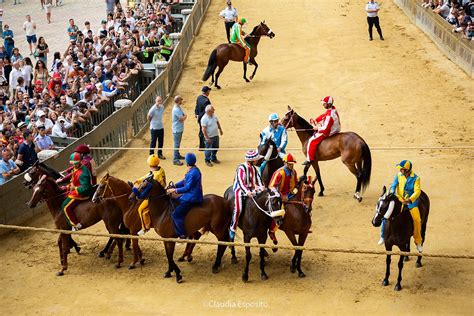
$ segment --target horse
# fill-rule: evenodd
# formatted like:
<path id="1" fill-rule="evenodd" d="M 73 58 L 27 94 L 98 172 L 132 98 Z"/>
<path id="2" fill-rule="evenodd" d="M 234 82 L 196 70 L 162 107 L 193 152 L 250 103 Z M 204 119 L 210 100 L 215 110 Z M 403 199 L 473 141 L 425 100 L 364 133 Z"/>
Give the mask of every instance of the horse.
<path id="1" fill-rule="evenodd" d="M 34 208 L 40 202 L 45 201 L 49 209 L 55 223 L 56 229 L 71 230 L 71 229 L 62 210 L 62 203 L 68 192 L 63 190 L 56 184 L 55 180 L 43 174 L 33 188 L 33 193 L 27 204 L 30 208 Z M 120 225 L 122 221 L 121 213 L 116 204 L 112 201 L 107 201 L 98 205 L 88 201 L 84 201 L 76 207 L 74 211 L 77 218 L 81 223 L 84 229 L 91 226 L 103 219 L 107 229 L 111 233 L 117 234 L 120 233 Z M 58 245 L 60 254 L 61 270 L 55 274 L 61 277 L 68 268 L 67 256 L 69 252 L 69 235 L 65 234 L 60 234 L 58 240 Z M 118 238 L 116 241 L 119 246 L 119 256 L 118 261 L 115 267 L 118 268 L 123 261 L 122 240 Z"/>
<path id="2" fill-rule="evenodd" d="M 61 174 L 52 168 L 48 166 L 42 162 L 36 161 L 27 171 L 24 175 L 24 186 L 30 189 L 36 184 L 42 175 L 48 176 L 56 180 L 62 178 Z M 99 257 L 106 257 L 106 259 L 110 259 L 112 251 L 111 246 L 114 239 L 110 238 L 103 250 L 99 252 Z M 71 235 L 68 235 L 69 240 L 70 244 L 70 248 L 74 248 L 79 255 L 81 249 L 73 239 Z M 126 241 L 125 247 L 128 251 L 130 248 L 130 241 L 128 238 Z M 128 232 L 124 226 L 121 233 L 128 234 Z"/>
<path id="3" fill-rule="evenodd" d="M 315 192 L 314 183 L 315 179 L 312 183 L 311 177 L 302 177 L 299 182 L 298 187 L 298 193 L 284 204 L 285 214 L 282 223 L 278 229 L 283 230 L 293 246 L 303 246 L 308 235 L 312 224 L 311 218 L 312 204 Z M 295 250 L 295 253 L 292 259 L 290 267 L 291 274 L 298 271 L 298 277 L 305 277 L 304 273 L 301 269 L 302 250 Z M 299 235 L 297 240 L 295 235 Z"/>
<path id="4" fill-rule="evenodd" d="M 264 185 L 268 186 L 270 182 L 274 172 L 278 169 L 283 166 L 283 161 L 279 154 L 277 150 L 277 146 L 270 137 L 264 140 L 263 140 L 261 135 L 261 142 L 257 149 L 258 153 L 263 156 L 263 160 L 267 162 L 261 174 Z"/>
<path id="5" fill-rule="evenodd" d="M 232 212 L 228 201 L 218 195 L 212 194 L 207 194 L 200 205 L 195 206 L 186 214 L 185 221 L 185 229 L 188 235 L 192 235 L 202 229 L 212 232 L 216 236 L 219 241 L 229 241 L 228 228 L 230 224 Z M 143 181 L 137 190 L 140 192 L 152 185 L 148 195 L 151 223 L 157 234 L 163 237 L 176 237 L 176 233 L 174 229 L 171 213 L 175 207 L 176 203 L 167 193 L 164 187 L 150 176 Z M 164 243 L 168 264 L 168 269 L 164 274 L 164 278 L 170 278 L 173 271 L 176 273 L 176 282 L 181 284 L 182 280 L 181 271 L 174 261 L 173 257 L 175 246 L 175 242 L 165 242 Z M 211 272 L 217 273 L 221 264 L 222 257 L 226 249 L 226 245 L 218 245 L 216 258 Z M 129 197 L 132 199 L 136 198 L 133 192 Z"/>
<path id="6" fill-rule="evenodd" d="M 320 188 L 319 196 L 324 196 L 324 186 L 322 182 L 318 161 L 323 161 L 335 159 L 341 157 L 342 162 L 356 177 L 357 181 L 354 198 L 361 202 L 362 200 L 362 193 L 370 183 L 371 169 L 372 163 L 370 150 L 366 142 L 360 136 L 353 132 L 341 132 L 325 139 L 318 145 L 317 150 L 316 159 L 312 163 Z M 306 157 L 307 151 L 307 147 L 308 141 L 314 132 L 313 126 L 300 116 L 288 105 L 288 111 L 283 118 L 281 123 L 286 129 L 291 128 L 295 128 L 299 139 L 302 145 L 302 151 Z M 308 165 L 304 170 L 305 176 L 309 167 Z"/>
<path id="7" fill-rule="evenodd" d="M 246 76 L 247 69 L 247 65 L 244 61 L 245 51 L 242 47 L 237 44 L 229 44 L 225 43 L 218 46 L 212 51 L 208 61 L 208 65 L 202 78 L 203 81 L 207 81 L 211 75 L 212 77 L 211 87 L 214 82 L 216 89 L 222 89 L 218 84 L 219 77 L 223 70 L 230 60 L 239 62 L 243 62 L 244 73 L 243 77 L 246 82 L 249 82 Z M 262 36 L 268 36 L 271 40 L 275 35 L 271 29 L 263 21 L 253 28 L 252 32 L 246 36 L 245 40 L 250 47 L 249 63 L 253 64 L 255 67 L 251 76 L 250 77 L 250 81 L 254 78 L 258 65 L 255 59 L 258 53 L 257 47 Z M 217 67 L 220 67 L 215 75 L 215 82 L 214 79 L 214 74 Z"/>
<path id="8" fill-rule="evenodd" d="M 385 236 L 385 247 L 387 251 L 392 251 L 393 245 L 397 246 L 401 251 L 410 252 L 410 240 L 413 233 L 413 221 L 410 213 L 393 193 L 387 194 L 387 190 L 384 185 L 381 197 L 377 201 L 375 214 L 372 220 L 373 227 L 380 227 L 383 218 L 387 219 L 384 232 Z M 421 220 L 421 227 L 422 245 L 424 242 L 430 206 L 430 200 L 426 193 L 422 191 L 419 197 L 419 208 Z M 401 291 L 401 285 L 404 256 L 400 256 L 398 264 L 399 272 L 397 282 L 394 289 L 397 291 Z M 391 255 L 387 255 L 386 260 L 386 272 L 385 277 L 382 283 L 383 286 L 388 286 L 390 273 Z M 417 268 L 422 267 L 422 257 L 418 256 L 416 263 Z"/>
<path id="9" fill-rule="evenodd" d="M 267 233 L 272 221 L 271 213 L 281 209 L 282 203 L 279 193 L 273 190 L 265 189 L 264 191 L 257 193 L 256 197 L 247 198 L 244 203 L 239 219 L 238 225 L 243 232 L 245 243 L 249 243 L 252 238 L 257 238 L 259 244 L 265 244 L 267 239 Z M 265 271 L 265 257 L 266 253 L 264 248 L 260 248 L 260 262 L 261 280 L 267 280 L 268 276 Z M 252 256 L 250 251 L 250 247 L 246 247 L 246 265 L 242 277 L 242 281 L 247 282 L 249 278 L 249 265 Z M 232 209 L 234 206 L 234 193 L 231 185 L 224 193 L 224 198 L 231 202 Z M 235 257 L 235 250 L 231 247 L 233 257 Z"/>

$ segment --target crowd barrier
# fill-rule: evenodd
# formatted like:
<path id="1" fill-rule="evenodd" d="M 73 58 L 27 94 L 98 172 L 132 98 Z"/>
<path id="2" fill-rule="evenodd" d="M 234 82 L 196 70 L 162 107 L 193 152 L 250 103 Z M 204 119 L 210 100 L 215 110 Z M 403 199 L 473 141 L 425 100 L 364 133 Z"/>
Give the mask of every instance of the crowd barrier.
<path id="1" fill-rule="evenodd" d="M 69 145 L 64 150 L 60 151 L 56 157 L 52 157 L 45 161 L 48 165 L 57 170 L 64 170 L 68 165 L 69 156 L 74 148 L 80 144 L 85 143 L 93 147 L 116 147 L 112 149 L 93 149 L 92 154 L 99 169 L 104 168 L 106 163 L 120 153 L 120 147 L 126 147 L 147 125 L 147 113 L 157 95 L 167 98 L 174 88 L 182 70 L 185 59 L 194 37 L 197 32 L 211 0 L 197 0 L 193 7 L 192 12 L 183 27 L 181 32 L 182 36 L 165 70 L 150 83 L 133 102 L 131 106 L 122 108 L 113 112 L 91 130 L 86 132 L 83 136 L 75 140 L 69 139 L 64 140 L 62 144 Z M 45 211 L 45 207 L 38 207 L 34 209 L 30 209 L 25 205 L 31 196 L 31 191 L 24 188 L 22 174 L 0 186 L 0 224 L 20 224 L 25 222 Z M 138 86 L 152 79 L 148 76 L 139 75 L 135 81 Z M 114 104 L 110 101 L 108 111 Z"/>
<path id="2" fill-rule="evenodd" d="M 395 3 L 402 9 L 412 22 L 420 28 L 436 44 L 445 55 L 462 69 L 472 78 L 474 77 L 474 66 L 473 41 L 471 41 L 461 38 L 461 35 L 452 32 L 453 27 L 445 20 L 437 14 L 433 13 L 431 9 L 421 7 L 421 1 L 417 0 L 394 0 Z"/>

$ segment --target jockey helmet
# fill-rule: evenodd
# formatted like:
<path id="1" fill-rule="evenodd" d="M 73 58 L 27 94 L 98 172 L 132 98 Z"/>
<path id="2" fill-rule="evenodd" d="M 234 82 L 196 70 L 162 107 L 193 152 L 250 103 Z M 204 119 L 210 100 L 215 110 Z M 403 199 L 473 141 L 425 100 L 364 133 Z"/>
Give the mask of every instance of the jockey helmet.
<path id="1" fill-rule="evenodd" d="M 155 155 L 150 155 L 147 160 L 148 165 L 151 167 L 156 167 L 158 166 L 160 162 L 159 158 Z"/>
<path id="2" fill-rule="evenodd" d="M 79 153 L 76 152 L 70 155 L 70 163 L 75 165 L 76 164 L 80 163 L 81 161 L 81 157 Z"/>
<path id="3" fill-rule="evenodd" d="M 402 160 L 399 164 L 395 165 L 400 169 L 404 169 L 410 171 L 411 171 L 413 166 L 411 162 L 412 161 L 406 160 Z"/>
<path id="4" fill-rule="evenodd" d="M 334 99 L 330 96 L 326 96 L 322 99 L 320 100 L 324 103 L 326 103 L 332 105 L 334 103 Z"/>
<path id="5" fill-rule="evenodd" d="M 240 25 L 241 23 L 242 25 L 246 23 L 247 22 L 246 18 L 242 18 L 238 21 L 240 21 Z"/>
<path id="6" fill-rule="evenodd" d="M 268 120 L 269 121 L 274 121 L 279 120 L 279 117 L 277 113 L 273 113 L 269 115 Z"/>
<path id="7" fill-rule="evenodd" d="M 82 144 L 78 146 L 74 151 L 74 152 L 82 154 L 88 154 L 90 153 L 90 149 L 88 145 L 84 144 Z"/>
<path id="8" fill-rule="evenodd" d="M 246 152 L 245 159 L 247 161 L 256 161 L 261 158 L 257 151 L 251 150 Z"/>
<path id="9" fill-rule="evenodd" d="M 194 153 L 187 153 L 185 156 L 185 160 L 186 164 L 190 166 L 194 166 L 196 162 L 196 157 Z"/>
<path id="10" fill-rule="evenodd" d="M 283 159 L 284 162 L 289 163 L 296 163 L 296 162 L 292 154 L 290 153 L 289 153 L 285 155 Z"/>

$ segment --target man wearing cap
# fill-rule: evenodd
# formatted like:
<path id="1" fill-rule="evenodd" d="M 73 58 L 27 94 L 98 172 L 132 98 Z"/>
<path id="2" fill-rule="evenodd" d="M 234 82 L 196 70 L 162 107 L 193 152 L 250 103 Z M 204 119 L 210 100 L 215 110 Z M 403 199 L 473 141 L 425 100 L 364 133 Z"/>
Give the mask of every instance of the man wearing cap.
<path id="1" fill-rule="evenodd" d="M 234 200 L 234 206 L 229 234 L 231 242 L 235 237 L 235 232 L 237 228 L 240 215 L 243 209 L 245 201 L 245 197 L 249 197 L 253 195 L 264 188 L 262 180 L 256 166 L 256 162 L 262 157 L 255 151 L 251 150 L 246 153 L 245 158 L 246 162 L 239 165 L 236 171 L 233 184 Z"/>
<path id="2" fill-rule="evenodd" d="M 269 125 L 263 129 L 260 135 L 260 145 L 264 144 L 266 140 L 270 138 L 275 144 L 280 157 L 282 159 L 285 155 L 285 149 L 287 145 L 288 141 L 287 131 L 279 122 L 279 117 L 277 113 L 273 113 L 268 116 Z M 260 166 L 260 173 L 262 174 L 265 167 L 268 161 L 264 161 Z"/>
<path id="3" fill-rule="evenodd" d="M 418 252 L 423 252 L 421 232 L 421 219 L 418 205 L 421 192 L 420 177 L 414 173 L 411 161 L 407 160 L 403 160 L 398 164 L 396 165 L 399 171 L 395 176 L 388 193 L 394 193 L 404 207 L 402 211 L 406 208 L 409 210 L 413 220 L 414 227 L 413 236 Z M 384 230 L 386 219 L 382 220 L 381 237 L 378 244 L 380 245 L 384 243 Z"/>
<path id="4" fill-rule="evenodd" d="M 62 116 L 60 116 L 54 125 L 52 129 L 52 133 L 51 136 L 63 138 L 67 138 L 67 131 L 70 126 L 70 124 L 66 122 L 65 118 Z"/>
<path id="5" fill-rule="evenodd" d="M 231 42 L 240 46 L 245 50 L 245 54 L 243 62 L 248 64 L 250 53 L 250 47 L 246 41 L 244 40 L 244 36 L 247 34 L 242 30 L 243 25 L 248 21 L 244 18 L 240 18 L 233 26 L 232 28 L 232 32 L 230 40 Z"/>
<path id="6" fill-rule="evenodd" d="M 201 119 L 204 114 L 205 114 L 205 110 L 207 105 L 211 104 L 211 102 L 209 98 L 209 93 L 210 95 L 211 88 L 207 86 L 203 86 L 201 90 L 202 94 L 197 97 L 195 111 L 195 118 L 196 118 L 199 125 L 199 131 L 198 135 L 199 139 L 199 149 L 202 150 L 205 148 L 205 143 L 204 136 L 202 132 Z"/>
<path id="7" fill-rule="evenodd" d="M 15 175 L 20 173 L 20 168 L 15 164 L 11 158 L 11 153 L 9 149 L 7 148 L 3 148 L 2 151 L 2 158 L 0 161 L 0 185 L 2 185 L 7 181 L 13 177 Z"/>
<path id="8" fill-rule="evenodd" d="M 44 111 L 40 110 L 39 109 L 36 113 L 38 119 L 36 122 L 36 127 L 39 128 L 40 126 L 44 126 L 46 134 L 51 134 L 52 129 L 54 125 L 52 121 L 48 118 L 46 118 L 46 115 Z"/>
<path id="9" fill-rule="evenodd" d="M 93 188 L 91 182 L 91 175 L 89 171 L 81 162 L 81 155 L 78 153 L 73 153 L 70 157 L 70 163 L 73 167 L 71 179 L 70 183 L 65 188 L 68 192 L 67 197 L 62 204 L 62 209 L 66 217 L 67 222 L 71 226 L 73 231 L 81 229 L 82 225 L 77 218 L 74 212 L 75 207 L 83 201 L 88 199 L 93 192 Z"/>
<path id="10" fill-rule="evenodd" d="M 220 12 L 219 16 L 224 20 L 226 32 L 228 43 L 232 43 L 230 41 L 230 32 L 235 22 L 237 22 L 238 12 L 237 14 L 237 9 L 233 7 L 231 1 L 227 0 L 227 5 L 225 9 Z"/>
<path id="11" fill-rule="evenodd" d="M 153 155 L 156 145 L 158 140 L 158 158 L 165 160 L 166 158 L 163 156 L 162 149 L 164 142 L 164 136 L 163 117 L 164 107 L 163 102 L 161 96 L 156 96 L 155 103 L 150 109 L 147 116 L 150 123 L 151 142 L 150 145 L 150 155 Z"/>
<path id="12" fill-rule="evenodd" d="M 149 212 L 148 203 L 148 198 L 145 198 L 148 194 L 151 187 L 140 193 L 137 188 L 142 184 L 142 182 L 152 174 L 154 180 L 161 184 L 165 188 L 167 184 L 165 172 L 163 168 L 159 166 L 160 160 L 156 155 L 153 154 L 148 157 L 147 162 L 151 170 L 145 175 L 134 182 L 134 186 L 131 191 L 136 195 L 138 199 L 143 199 L 143 200 L 138 209 L 138 211 L 141 222 L 142 229 L 136 235 L 144 235 L 150 228 L 151 220 Z"/>
<path id="13" fill-rule="evenodd" d="M 51 150 L 55 149 L 54 143 L 53 142 L 50 137 L 46 134 L 45 127 L 44 125 L 40 125 L 39 124 L 38 129 L 39 132 L 34 141 L 35 141 L 36 147 L 40 150 L 47 150 L 47 149 Z"/>
<path id="14" fill-rule="evenodd" d="M 326 110 L 325 112 L 314 120 L 310 120 L 311 124 L 312 124 L 315 131 L 314 135 L 309 139 L 307 147 L 307 154 L 306 161 L 302 163 L 305 167 L 305 175 L 310 165 L 316 158 L 317 147 L 324 139 L 333 135 L 340 132 L 341 127 L 338 113 L 336 109 L 333 104 L 335 102 L 331 96 L 325 96 L 321 101 L 323 106 Z"/>
<path id="15" fill-rule="evenodd" d="M 28 130 L 23 133 L 24 142 L 20 146 L 18 150 L 18 154 L 17 159 L 15 162 L 20 168 L 22 172 L 24 171 L 34 164 L 38 159 L 37 154 L 37 150 L 35 147 L 33 140 L 33 133 Z"/>
<path id="16" fill-rule="evenodd" d="M 183 239 L 186 238 L 186 234 L 184 222 L 186 215 L 193 206 L 194 206 L 203 202 L 203 196 L 201 174 L 200 170 L 196 166 L 196 156 L 192 153 L 187 153 L 185 156 L 185 160 L 188 170 L 183 181 L 175 183 L 174 187 L 167 190 L 167 194 L 179 194 L 178 200 L 180 203 L 172 213 L 171 217 L 172 217 L 175 230 L 178 236 Z"/>
<path id="17" fill-rule="evenodd" d="M 166 29 L 164 34 L 162 36 L 160 42 L 161 48 L 160 52 L 161 54 L 165 59 L 167 61 L 169 60 L 171 56 L 174 49 L 173 45 L 173 41 L 169 38 L 169 33 L 170 33 L 168 29 Z"/>

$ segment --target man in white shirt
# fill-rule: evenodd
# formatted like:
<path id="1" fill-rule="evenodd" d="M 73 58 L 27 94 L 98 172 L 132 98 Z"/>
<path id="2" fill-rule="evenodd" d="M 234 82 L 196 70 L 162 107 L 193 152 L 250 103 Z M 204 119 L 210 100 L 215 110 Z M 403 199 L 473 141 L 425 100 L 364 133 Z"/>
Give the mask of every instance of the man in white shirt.
<path id="1" fill-rule="evenodd" d="M 227 0 L 227 7 L 223 10 L 221 11 L 220 16 L 224 21 L 225 22 L 225 26 L 228 43 L 230 43 L 230 31 L 237 20 L 238 15 L 237 10 L 236 8 L 232 7 L 232 4 L 230 0 Z"/>
<path id="2" fill-rule="evenodd" d="M 67 122 L 66 121 L 64 117 L 60 116 L 53 127 L 51 136 L 59 137 L 63 138 L 67 138 L 67 131 L 71 126 L 71 124 Z"/>
<path id="3" fill-rule="evenodd" d="M 18 78 L 22 77 L 23 75 L 20 69 L 20 63 L 19 61 L 15 61 L 13 64 L 13 68 L 11 72 L 10 71 L 9 79 L 10 91 L 10 95 L 14 96 L 14 92 L 18 85 Z"/>
<path id="4" fill-rule="evenodd" d="M 54 123 L 48 118 L 46 118 L 46 115 L 44 111 L 40 110 L 39 109 L 36 113 L 38 119 L 36 122 L 36 127 L 39 128 L 40 126 L 44 126 L 45 128 L 45 133 L 47 134 L 51 134 L 52 129 L 54 125 Z"/>
<path id="5" fill-rule="evenodd" d="M 368 30 L 369 34 L 369 41 L 373 41 L 372 33 L 372 29 L 375 24 L 376 28 L 381 40 L 384 40 L 381 29 L 379 23 L 378 10 L 379 12 L 380 8 L 377 2 L 374 2 L 374 0 L 369 0 L 371 1 L 366 4 L 365 10 L 367 13 Z"/>
<path id="6" fill-rule="evenodd" d="M 35 22 L 31 20 L 31 16 L 30 15 L 26 15 L 26 20 L 23 25 L 23 29 L 25 30 L 26 39 L 28 43 L 30 51 L 30 55 L 33 55 L 33 43 L 36 47 L 37 40 L 36 33 L 36 24 Z"/>

